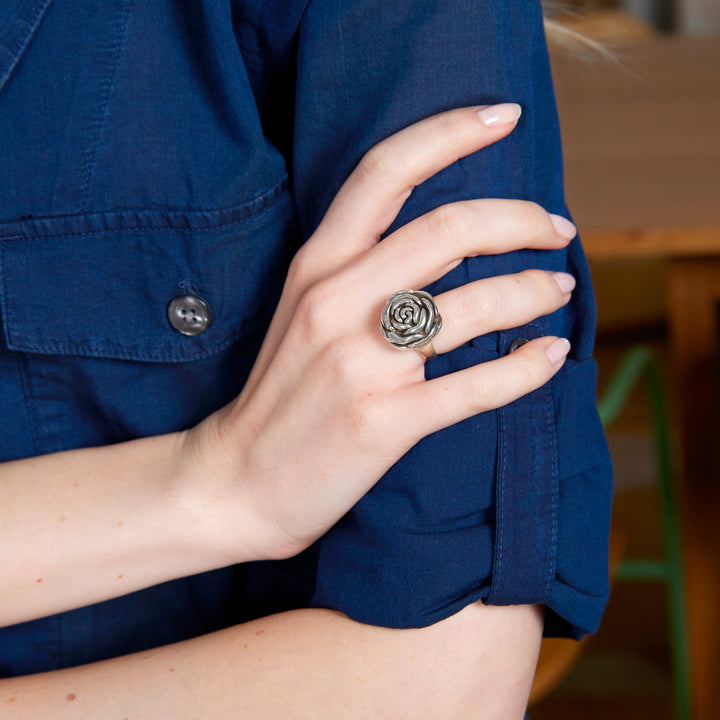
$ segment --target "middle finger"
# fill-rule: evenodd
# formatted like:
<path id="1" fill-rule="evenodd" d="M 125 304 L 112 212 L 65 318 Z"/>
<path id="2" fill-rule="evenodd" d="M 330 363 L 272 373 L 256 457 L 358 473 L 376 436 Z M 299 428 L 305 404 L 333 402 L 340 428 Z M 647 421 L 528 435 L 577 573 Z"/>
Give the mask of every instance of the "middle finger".
<path id="1" fill-rule="evenodd" d="M 442 277 L 460 263 L 464 258 L 486 254 L 498 254 L 526 248 L 543 249 L 558 249 L 566 246 L 576 233 L 574 225 L 562 217 L 550 214 L 538 205 L 527 201 L 497 199 L 482 199 L 452 203 L 438 208 L 414 220 L 396 231 L 366 253 L 356 266 L 356 270 L 376 287 L 381 288 L 388 296 L 397 290 L 408 287 L 424 287 Z"/>

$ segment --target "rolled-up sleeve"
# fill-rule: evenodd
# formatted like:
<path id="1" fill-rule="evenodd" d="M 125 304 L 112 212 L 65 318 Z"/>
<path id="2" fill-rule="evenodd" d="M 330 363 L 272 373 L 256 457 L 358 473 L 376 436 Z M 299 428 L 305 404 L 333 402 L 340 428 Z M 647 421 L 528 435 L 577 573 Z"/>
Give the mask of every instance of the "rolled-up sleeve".
<path id="1" fill-rule="evenodd" d="M 577 636 L 597 628 L 608 593 L 607 548 L 612 472 L 595 409 L 595 363 L 591 360 L 594 310 L 589 274 L 577 239 L 566 251 L 531 251 L 469 259 L 429 289 L 436 293 L 475 279 L 534 267 L 572 272 L 579 283 L 569 306 L 520 328 L 485 335 L 427 364 L 427 376 L 442 375 L 505 354 L 512 340 L 552 334 L 570 338 L 573 350 L 563 370 L 551 383 L 503 409 L 482 414 L 427 438 L 411 450 L 312 550 L 316 569 L 310 590 L 312 605 L 339 609 L 357 621 L 395 627 L 416 627 L 436 622 L 477 600 L 495 604 L 542 603 L 548 607 L 547 633 Z M 416 188 L 395 223 L 394 228 L 444 203 L 480 197 L 531 199 L 554 213 L 567 214 L 563 195 L 560 141 L 540 6 L 535 0 L 311 0 L 304 9 L 293 47 L 296 59 L 291 162 L 292 185 L 303 236 L 310 236 L 336 192 L 366 150 L 395 131 L 419 119 L 453 107 L 504 102 L 520 102 L 524 113 L 511 136 L 458 162 Z"/>

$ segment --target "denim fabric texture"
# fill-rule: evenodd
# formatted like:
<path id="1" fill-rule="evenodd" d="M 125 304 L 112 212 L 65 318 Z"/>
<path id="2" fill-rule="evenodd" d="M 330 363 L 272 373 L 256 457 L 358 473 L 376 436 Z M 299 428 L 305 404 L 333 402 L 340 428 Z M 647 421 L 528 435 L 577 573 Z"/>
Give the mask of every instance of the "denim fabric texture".
<path id="1" fill-rule="evenodd" d="M 510 137 L 451 166 L 415 189 L 394 228 L 443 203 L 480 196 L 533 199 L 552 212 L 566 215 L 558 128 L 539 2 L 526 0 L 21 0 L 0 6 L 0 361 L 0 459 L 7 460 L 186 429 L 233 398 L 241 389 L 273 312 L 290 258 L 317 225 L 335 193 L 367 148 L 398 129 L 444 108 L 509 101 L 521 103 L 524 115 Z M 533 267 L 571 272 L 579 282 L 569 306 L 520 328 L 486 335 L 426 365 L 430 377 L 502 356 L 515 338 L 554 334 L 570 338 L 573 351 L 554 381 L 507 407 L 472 418 L 420 442 L 322 539 L 295 559 L 229 568 L 175 581 L 86 608 L 0 630 L 0 676 L 71 666 L 180 640 L 274 611 L 307 606 L 336 608 L 357 621 L 394 627 L 427 626 L 478 600 L 494 604 L 545 603 L 547 633 L 578 637 L 597 628 L 608 593 L 607 546 L 611 495 L 611 464 L 595 410 L 594 309 L 589 274 L 578 240 L 565 251 L 525 252 L 469 259 L 428 289 L 436 293 L 474 279 Z M 208 331 L 190 338 L 176 332 L 165 315 L 169 301 L 187 291 L 205 298 L 215 316 Z"/>

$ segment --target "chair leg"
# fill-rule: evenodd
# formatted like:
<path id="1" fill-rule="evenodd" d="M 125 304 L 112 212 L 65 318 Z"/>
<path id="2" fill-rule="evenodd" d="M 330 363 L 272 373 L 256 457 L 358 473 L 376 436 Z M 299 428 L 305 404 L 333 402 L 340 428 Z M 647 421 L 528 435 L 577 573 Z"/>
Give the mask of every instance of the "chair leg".
<path id="1" fill-rule="evenodd" d="M 652 411 L 654 440 L 660 485 L 660 500 L 665 548 L 665 561 L 623 561 L 618 569 L 618 579 L 662 579 L 667 583 L 675 708 L 675 720 L 689 720 L 691 712 L 688 632 L 682 568 L 681 540 L 675 487 L 667 406 L 660 369 L 654 354 L 645 346 L 639 346 L 629 351 L 598 407 L 604 425 L 611 423 L 619 414 L 630 391 L 641 375 L 645 381 Z"/>
<path id="2" fill-rule="evenodd" d="M 672 653 L 675 707 L 675 720 L 689 720 L 691 712 L 690 701 L 690 678 L 687 618 L 682 567 L 681 534 L 679 523 L 677 494 L 674 483 L 673 460 L 671 456 L 668 414 L 660 370 L 653 355 L 646 369 L 649 394 L 653 410 L 655 441 L 661 490 L 661 502 L 667 566 L 667 581 L 670 619 L 670 637 Z"/>

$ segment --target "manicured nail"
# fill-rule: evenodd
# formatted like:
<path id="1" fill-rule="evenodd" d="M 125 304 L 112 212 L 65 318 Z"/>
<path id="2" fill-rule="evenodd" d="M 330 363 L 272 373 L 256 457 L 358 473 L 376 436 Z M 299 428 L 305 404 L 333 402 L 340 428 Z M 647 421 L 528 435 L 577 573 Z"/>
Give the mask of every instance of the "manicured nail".
<path id="1" fill-rule="evenodd" d="M 562 216 L 551 214 L 550 217 L 557 233 L 562 237 L 569 240 L 574 238 L 577 233 L 577 230 L 574 224 Z"/>
<path id="2" fill-rule="evenodd" d="M 566 357 L 570 349 L 570 344 L 568 340 L 564 338 L 557 338 L 551 345 L 547 347 L 545 351 L 548 358 L 552 364 L 556 364 Z"/>
<path id="3" fill-rule="evenodd" d="M 505 103 L 486 107 L 478 111 L 478 115 L 483 123 L 489 127 L 506 124 L 515 123 L 519 118 L 522 111 L 521 106 L 515 103 Z"/>
<path id="4" fill-rule="evenodd" d="M 558 285 L 562 293 L 570 293 L 575 288 L 576 284 L 575 278 L 571 274 L 563 272 L 553 272 L 552 276 Z"/>

